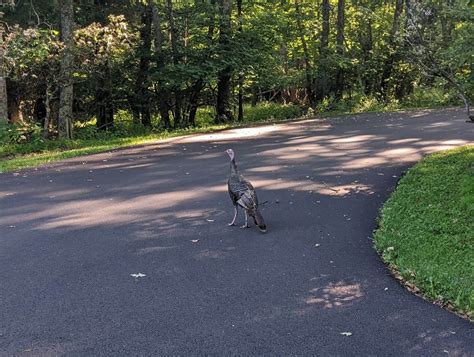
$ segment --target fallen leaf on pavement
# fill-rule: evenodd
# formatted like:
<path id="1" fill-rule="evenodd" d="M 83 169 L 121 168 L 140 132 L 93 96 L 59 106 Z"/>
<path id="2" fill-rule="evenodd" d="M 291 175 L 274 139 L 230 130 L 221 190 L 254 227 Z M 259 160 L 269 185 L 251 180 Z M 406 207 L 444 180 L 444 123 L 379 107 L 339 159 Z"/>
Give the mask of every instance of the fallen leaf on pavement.
<path id="1" fill-rule="evenodd" d="M 135 274 L 131 274 L 129 275 L 135 278 L 141 278 L 146 276 L 146 274 L 141 273 L 137 273 Z"/>

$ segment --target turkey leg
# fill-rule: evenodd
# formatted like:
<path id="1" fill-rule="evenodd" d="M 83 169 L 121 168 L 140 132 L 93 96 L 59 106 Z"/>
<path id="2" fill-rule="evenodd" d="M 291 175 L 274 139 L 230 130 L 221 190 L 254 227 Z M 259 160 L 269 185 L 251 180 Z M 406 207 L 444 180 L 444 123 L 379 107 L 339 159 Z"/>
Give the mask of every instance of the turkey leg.
<path id="1" fill-rule="evenodd" d="M 249 228 L 248 221 L 248 214 L 246 210 L 245 211 L 245 224 L 239 228 Z"/>
<path id="2" fill-rule="evenodd" d="M 237 216 L 237 212 L 238 212 L 237 206 L 234 206 L 234 216 L 232 222 L 227 225 L 229 226 L 233 226 L 235 225 L 235 221 Z"/>

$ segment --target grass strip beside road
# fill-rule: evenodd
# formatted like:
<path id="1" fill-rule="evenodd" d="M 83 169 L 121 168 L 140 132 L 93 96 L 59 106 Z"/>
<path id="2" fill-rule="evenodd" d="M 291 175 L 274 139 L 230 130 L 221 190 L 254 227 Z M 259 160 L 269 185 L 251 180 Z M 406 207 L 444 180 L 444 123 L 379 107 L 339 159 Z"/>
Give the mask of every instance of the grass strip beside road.
<path id="1" fill-rule="evenodd" d="M 230 125 L 215 125 L 211 127 L 185 129 L 168 132 L 155 133 L 126 137 L 106 137 L 94 139 L 62 140 L 49 140 L 45 143 L 41 144 L 28 143 L 11 148 L 7 146 L 0 147 L 0 173 L 5 172 L 14 171 L 19 169 L 33 167 L 52 162 L 69 158 L 102 152 L 127 147 L 156 142 L 160 140 L 191 134 L 210 132 L 227 128 Z"/>
<path id="2" fill-rule="evenodd" d="M 472 320 L 474 315 L 474 145 L 446 151 L 428 156 L 408 171 L 401 180 L 396 190 L 381 210 L 379 227 L 375 234 L 375 245 L 384 260 L 396 275 L 409 289 L 426 297 Z"/>

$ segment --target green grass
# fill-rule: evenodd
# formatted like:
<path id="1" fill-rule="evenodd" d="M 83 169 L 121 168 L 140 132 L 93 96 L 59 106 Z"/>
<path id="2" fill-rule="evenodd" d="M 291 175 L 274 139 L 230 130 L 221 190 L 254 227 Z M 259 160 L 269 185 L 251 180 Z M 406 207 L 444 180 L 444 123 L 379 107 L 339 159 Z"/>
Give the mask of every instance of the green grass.
<path id="1" fill-rule="evenodd" d="M 351 96 L 345 95 L 341 101 L 336 102 L 333 97 L 325 99 L 316 106 L 315 113 L 324 113 L 330 115 L 365 113 L 376 112 L 383 112 L 435 108 L 439 108 L 461 104 L 459 98 L 451 91 L 447 91 L 443 88 L 436 87 L 432 88 L 416 87 L 411 95 L 408 95 L 401 101 L 392 98 L 386 102 L 378 99 L 372 96 L 367 96 L 362 93 L 355 93 Z"/>
<path id="2" fill-rule="evenodd" d="M 246 125 L 250 123 L 262 123 L 299 117 L 303 114 L 301 109 L 295 105 L 284 105 L 273 103 L 261 103 L 255 107 L 246 105 L 244 109 L 245 116 L 243 122 L 237 122 L 217 125 L 213 123 L 214 114 L 213 109 L 209 107 L 199 108 L 196 119 L 196 127 L 192 128 L 169 131 L 158 129 L 151 130 L 138 126 L 134 126 L 129 113 L 120 110 L 115 116 L 116 124 L 116 130 L 111 133 L 96 132 L 95 121 L 85 123 L 76 123 L 75 134 L 75 140 L 41 140 L 40 131 L 30 125 L 20 126 L 15 129 L 11 128 L 1 128 L 0 143 L 0 173 L 39 165 L 68 158 L 101 152 L 119 148 L 155 142 L 162 139 L 191 134 L 208 132 Z M 25 131 L 34 132 L 34 136 L 27 141 L 25 135 Z M 155 122 L 153 127 L 157 128 L 159 123 Z"/>
<path id="3" fill-rule="evenodd" d="M 427 297 L 453 309 L 459 313 L 467 315 L 472 320 L 474 316 L 474 145 L 430 155 L 412 168 L 401 180 L 396 190 L 381 211 L 380 225 L 375 234 L 375 244 L 383 259 L 409 286 L 415 285 Z"/>
<path id="4" fill-rule="evenodd" d="M 0 172 L 5 172 L 12 171 L 23 168 L 32 167 L 51 162 L 73 157 L 107 151 L 119 148 L 155 142 L 158 140 L 195 133 L 207 132 L 213 130 L 219 130 L 228 127 L 228 125 L 215 125 L 203 128 L 195 128 L 178 130 L 170 132 L 165 131 L 156 133 L 151 132 L 145 134 L 126 137 L 117 137 L 102 135 L 97 138 L 69 140 L 47 140 L 42 143 L 9 144 L 0 146 Z"/>

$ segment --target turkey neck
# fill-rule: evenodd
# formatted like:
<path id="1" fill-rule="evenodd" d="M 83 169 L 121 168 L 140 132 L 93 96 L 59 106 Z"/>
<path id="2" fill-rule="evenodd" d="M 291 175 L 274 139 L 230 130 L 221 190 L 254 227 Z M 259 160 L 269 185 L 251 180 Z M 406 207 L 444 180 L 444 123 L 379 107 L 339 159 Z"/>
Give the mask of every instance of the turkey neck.
<path id="1" fill-rule="evenodd" d="M 230 163 L 230 175 L 236 174 L 237 175 L 239 174 L 237 166 L 235 162 L 235 159 L 232 159 Z"/>

